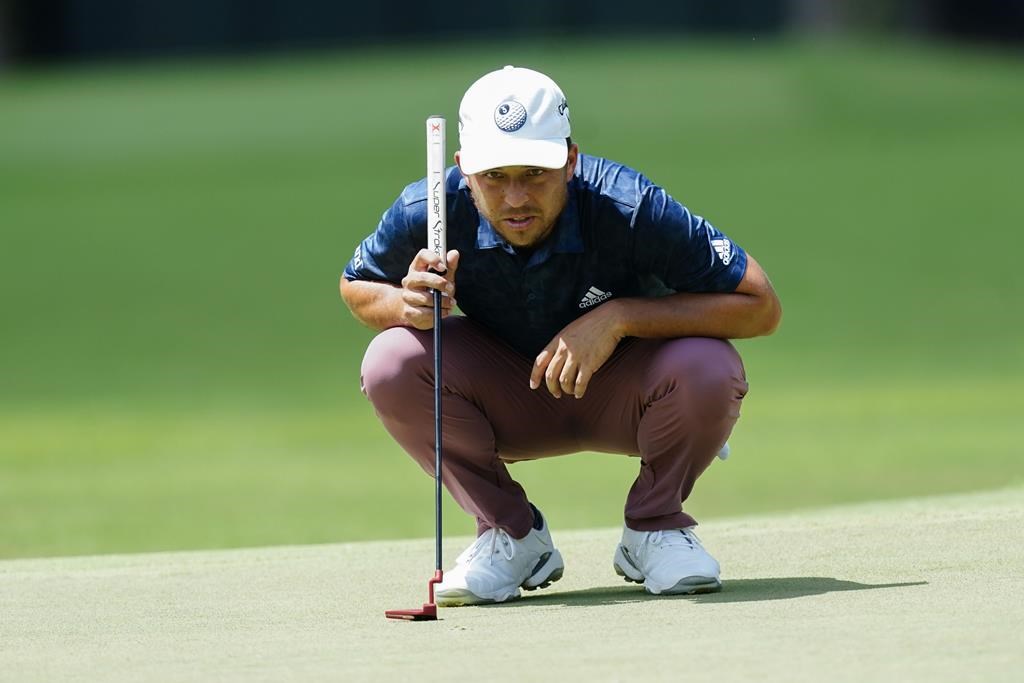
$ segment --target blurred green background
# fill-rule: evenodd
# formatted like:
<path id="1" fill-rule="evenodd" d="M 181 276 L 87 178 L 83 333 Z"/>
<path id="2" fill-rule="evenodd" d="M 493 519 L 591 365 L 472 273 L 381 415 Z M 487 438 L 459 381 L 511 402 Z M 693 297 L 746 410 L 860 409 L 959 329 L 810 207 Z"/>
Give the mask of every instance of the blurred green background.
<path id="1" fill-rule="evenodd" d="M 337 295 L 337 280 L 353 249 L 405 184 L 423 176 L 423 118 L 437 112 L 455 122 L 458 100 L 474 78 L 507 62 L 541 69 L 561 83 L 572 105 L 574 136 L 584 151 L 634 165 L 748 249 L 767 269 L 786 307 L 782 328 L 771 338 L 740 342 L 752 387 L 727 460 L 711 466 L 687 507 L 700 519 L 831 503 L 996 487 L 1024 481 L 1021 441 L 1024 281 L 1015 261 L 1022 248 L 1021 151 L 1024 147 L 1024 63 L 1020 55 L 977 48 L 876 41 L 704 41 L 663 38 L 610 43 L 581 40 L 370 48 L 288 56 L 18 70 L 0 82 L 0 557 L 307 543 L 432 535 L 432 484 L 383 431 L 358 389 L 358 363 L 372 333 L 354 322 Z M 584 454 L 512 467 L 556 529 L 617 525 L 638 462 L 623 456 Z M 470 534 L 472 522 L 448 503 L 446 531 Z"/>

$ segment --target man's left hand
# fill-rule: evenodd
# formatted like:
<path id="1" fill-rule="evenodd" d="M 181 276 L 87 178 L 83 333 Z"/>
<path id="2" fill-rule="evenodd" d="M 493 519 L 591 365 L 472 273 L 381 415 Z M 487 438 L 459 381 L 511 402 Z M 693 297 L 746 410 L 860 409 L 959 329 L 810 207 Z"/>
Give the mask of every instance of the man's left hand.
<path id="1" fill-rule="evenodd" d="M 572 395 L 578 399 L 583 396 L 592 377 L 611 355 L 622 337 L 618 330 L 615 314 L 615 302 L 608 302 L 572 322 L 561 330 L 537 356 L 530 379 L 530 389 L 537 389 L 543 381 L 554 398 L 561 398 L 563 393 Z"/>

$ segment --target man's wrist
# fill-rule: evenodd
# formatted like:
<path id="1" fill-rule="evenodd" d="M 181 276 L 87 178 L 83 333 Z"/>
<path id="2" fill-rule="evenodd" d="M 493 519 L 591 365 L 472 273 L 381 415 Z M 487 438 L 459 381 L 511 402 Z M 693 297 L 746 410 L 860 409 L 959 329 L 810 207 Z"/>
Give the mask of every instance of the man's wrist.
<path id="1" fill-rule="evenodd" d="M 628 299 L 613 299 L 602 306 L 602 308 L 608 308 L 610 317 L 610 329 L 618 341 L 627 336 L 630 336 L 630 307 Z"/>

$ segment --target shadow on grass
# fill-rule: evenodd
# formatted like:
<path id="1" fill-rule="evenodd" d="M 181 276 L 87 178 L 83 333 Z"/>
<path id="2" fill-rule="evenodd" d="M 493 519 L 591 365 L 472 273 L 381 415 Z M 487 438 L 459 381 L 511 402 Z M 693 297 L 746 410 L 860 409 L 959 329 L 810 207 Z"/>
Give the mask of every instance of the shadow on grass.
<path id="1" fill-rule="evenodd" d="M 523 599 L 499 605 L 480 606 L 489 608 L 512 606 L 532 607 L 551 605 L 594 606 L 656 600 L 683 600 L 700 604 L 711 603 L 752 602 L 793 599 L 837 592 L 900 588 L 926 585 L 927 581 L 878 584 L 867 584 L 824 577 L 786 577 L 782 578 L 736 579 L 723 581 L 722 592 L 693 595 L 667 596 L 656 596 L 646 593 L 641 586 L 632 584 L 615 587 L 610 586 L 562 592 L 527 593 Z"/>

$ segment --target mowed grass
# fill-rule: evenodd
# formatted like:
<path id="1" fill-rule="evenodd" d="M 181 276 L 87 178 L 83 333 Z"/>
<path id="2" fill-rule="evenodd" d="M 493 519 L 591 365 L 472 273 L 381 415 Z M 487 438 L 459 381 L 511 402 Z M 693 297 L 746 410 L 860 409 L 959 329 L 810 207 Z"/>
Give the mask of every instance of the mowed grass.
<path id="1" fill-rule="evenodd" d="M 634 164 L 748 249 L 769 271 L 786 307 L 784 325 L 775 337 L 741 343 L 752 387 L 728 462 L 714 464 L 696 489 L 690 508 L 702 518 L 826 503 L 1001 486 L 1024 479 L 1020 426 L 1024 279 L 1014 263 L 1022 245 L 1019 152 L 1024 146 L 1024 65 L 1019 58 L 921 46 L 628 42 L 619 46 L 561 41 L 548 44 L 391 49 L 239 62 L 216 61 L 15 73 L 0 81 L 0 553 L 7 557 L 409 537 L 432 534 L 432 484 L 389 439 L 358 390 L 358 362 L 371 333 L 352 321 L 337 297 L 336 280 L 352 251 L 403 185 L 423 175 L 422 120 L 440 112 L 454 122 L 460 93 L 481 73 L 509 62 L 545 69 L 563 85 L 571 102 L 575 137 L 585 150 Z M 516 466 L 513 471 L 559 527 L 616 525 L 637 462 L 621 456 L 585 454 Z M 448 505 L 448 528 L 468 534 L 469 521 Z"/>

